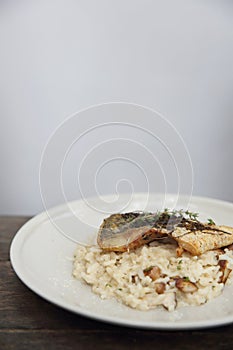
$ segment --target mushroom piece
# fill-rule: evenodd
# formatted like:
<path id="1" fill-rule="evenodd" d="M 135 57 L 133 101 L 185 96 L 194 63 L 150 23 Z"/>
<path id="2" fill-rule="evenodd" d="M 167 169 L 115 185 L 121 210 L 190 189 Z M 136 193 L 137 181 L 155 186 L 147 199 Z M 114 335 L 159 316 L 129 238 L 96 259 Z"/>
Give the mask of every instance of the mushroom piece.
<path id="1" fill-rule="evenodd" d="M 165 283 L 161 282 L 162 283 L 156 283 L 155 286 L 155 291 L 159 294 L 163 294 L 166 288 L 166 287 Z"/>
<path id="2" fill-rule="evenodd" d="M 227 267 L 228 263 L 228 261 L 226 260 L 219 260 L 218 265 L 220 266 L 220 270 L 222 273 L 221 277 L 220 275 L 219 283 L 223 283 L 225 284 L 232 270 Z"/>
<path id="3" fill-rule="evenodd" d="M 157 266 L 151 266 L 150 268 L 146 269 L 143 270 L 145 276 L 148 276 L 154 281 L 160 277 L 161 271 L 159 267 Z"/>
<path id="4" fill-rule="evenodd" d="M 185 293 L 190 293 L 194 292 L 198 290 L 198 288 L 195 283 L 188 281 L 182 278 L 178 278 L 177 280 L 176 278 L 175 286 L 181 291 Z"/>
<path id="5" fill-rule="evenodd" d="M 169 311 L 174 311 L 174 310 L 176 307 L 177 303 L 176 296 L 175 292 L 169 292 L 171 293 L 167 293 L 163 296 L 165 296 L 163 301 L 162 304 L 166 310 L 167 309 Z"/>

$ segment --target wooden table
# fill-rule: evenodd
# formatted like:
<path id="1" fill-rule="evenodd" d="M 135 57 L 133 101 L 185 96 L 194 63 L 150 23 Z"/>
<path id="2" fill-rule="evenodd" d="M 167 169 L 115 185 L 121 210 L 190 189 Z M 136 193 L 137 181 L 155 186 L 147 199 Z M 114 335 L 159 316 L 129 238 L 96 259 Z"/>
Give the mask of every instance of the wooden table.
<path id="1" fill-rule="evenodd" d="M 0 217 L 0 350 L 18 350 L 31 349 L 35 350 L 44 349 L 48 350 L 53 349 L 59 350 L 74 349 L 140 349 L 144 348 L 148 350 L 153 349 L 163 350 L 170 349 L 193 349 L 197 350 L 202 349 L 224 349 L 228 350 L 233 349 L 233 324 L 228 326 L 204 330 L 188 331 L 160 331 L 142 330 L 115 326 L 99 322 L 70 313 L 55 306 L 47 302 L 29 290 L 16 276 L 11 267 L 9 259 L 9 249 L 10 243 L 16 232 L 30 217 Z"/>

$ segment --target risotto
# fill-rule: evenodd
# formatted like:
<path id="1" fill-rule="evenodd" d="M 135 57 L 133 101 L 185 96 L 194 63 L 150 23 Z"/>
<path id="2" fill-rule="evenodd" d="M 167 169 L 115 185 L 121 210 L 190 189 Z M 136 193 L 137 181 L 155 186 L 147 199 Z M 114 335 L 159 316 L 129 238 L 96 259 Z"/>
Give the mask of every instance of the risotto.
<path id="1" fill-rule="evenodd" d="M 88 247 L 78 246 L 74 254 L 73 269 L 73 276 L 78 279 L 91 286 L 93 292 L 99 295 L 102 299 L 113 298 L 130 307 L 140 310 L 149 310 L 158 307 L 163 307 L 169 311 L 173 311 L 176 308 L 188 305 L 200 305 L 220 295 L 227 281 L 228 285 L 231 281 L 231 269 L 233 269 L 233 252 L 227 248 L 209 251 L 199 256 L 194 256 L 187 252 L 183 253 L 182 257 L 177 257 L 176 250 L 173 244 L 162 244 L 154 242 L 129 252 L 105 252 L 96 246 Z"/>

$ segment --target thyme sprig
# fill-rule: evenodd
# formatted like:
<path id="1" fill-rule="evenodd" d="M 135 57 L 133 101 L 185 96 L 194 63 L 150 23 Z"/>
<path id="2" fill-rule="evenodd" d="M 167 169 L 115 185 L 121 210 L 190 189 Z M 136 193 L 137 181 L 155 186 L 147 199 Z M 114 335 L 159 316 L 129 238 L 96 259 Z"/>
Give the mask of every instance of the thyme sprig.
<path id="1" fill-rule="evenodd" d="M 188 217 L 190 220 L 197 221 L 198 219 L 199 214 L 195 212 L 192 212 L 188 210 L 182 210 L 184 209 L 176 210 L 171 210 L 171 211 L 167 208 L 165 208 L 164 211 L 164 213 L 170 215 L 178 217 Z"/>
<path id="2" fill-rule="evenodd" d="M 208 224 L 211 225 L 215 225 L 215 222 L 210 218 L 206 219 L 208 220 Z"/>
<path id="3" fill-rule="evenodd" d="M 188 210 L 182 210 L 184 209 L 176 210 L 170 210 L 167 208 L 165 208 L 163 212 L 168 215 L 171 216 L 171 215 L 174 216 L 182 218 L 187 218 L 194 221 L 198 221 L 198 217 L 200 215 L 196 212 L 192 212 Z M 213 219 L 209 218 L 207 220 L 208 225 L 216 225 L 216 224 Z"/>

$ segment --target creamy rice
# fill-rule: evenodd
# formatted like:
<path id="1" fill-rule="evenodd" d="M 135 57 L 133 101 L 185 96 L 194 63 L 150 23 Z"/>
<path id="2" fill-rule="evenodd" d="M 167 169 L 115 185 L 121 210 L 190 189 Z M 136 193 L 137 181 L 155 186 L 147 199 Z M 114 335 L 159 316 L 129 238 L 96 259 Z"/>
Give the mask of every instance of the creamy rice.
<path id="1" fill-rule="evenodd" d="M 225 285 L 219 282 L 223 273 L 220 271 L 219 260 L 227 260 L 228 268 L 233 269 L 233 252 L 225 248 L 224 254 L 220 254 L 219 251 L 210 251 L 205 253 L 200 256 L 193 256 L 188 253 L 184 253 L 181 257 L 177 257 L 174 245 L 170 244 L 161 244 L 156 242 L 149 246 L 143 246 L 134 251 L 121 253 L 109 252 L 104 252 L 96 246 L 90 247 L 78 246 L 75 252 L 73 266 L 73 276 L 91 286 L 93 292 L 99 295 L 103 299 L 110 298 L 114 298 L 126 305 L 141 310 L 148 310 L 160 306 L 164 306 L 167 310 L 172 311 L 177 307 L 188 305 L 200 305 L 220 295 Z M 178 278 L 188 281 L 196 286 L 197 290 L 193 292 L 185 292 L 176 287 L 176 282 Z M 150 276 L 146 275 L 145 270 L 152 266 L 157 266 L 161 272 L 160 277 L 153 281 Z M 159 295 L 156 291 L 156 286 L 161 283 L 165 288 L 164 292 Z M 232 274 L 231 272 L 227 282 L 229 285 Z"/>

